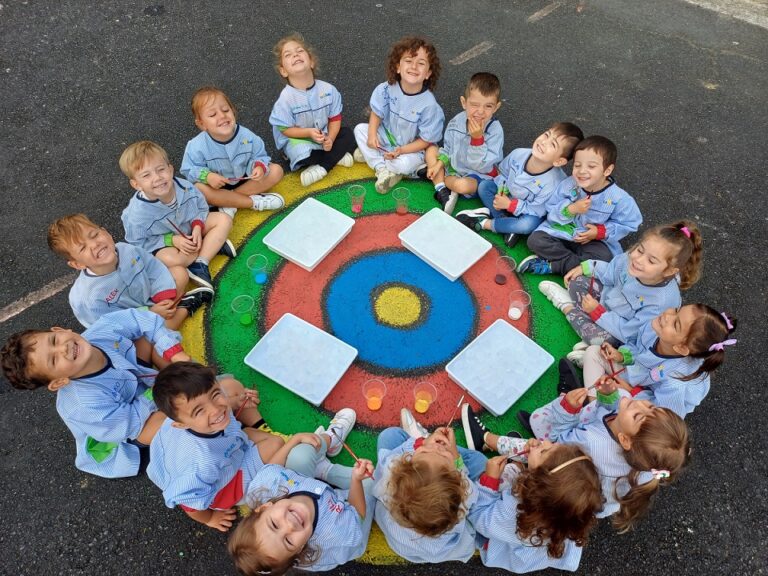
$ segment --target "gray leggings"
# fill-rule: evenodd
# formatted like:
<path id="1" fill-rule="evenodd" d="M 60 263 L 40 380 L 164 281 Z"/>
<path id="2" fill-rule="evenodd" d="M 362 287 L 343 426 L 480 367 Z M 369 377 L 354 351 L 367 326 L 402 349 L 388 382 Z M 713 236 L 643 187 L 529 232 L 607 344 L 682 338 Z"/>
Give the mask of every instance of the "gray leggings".
<path id="1" fill-rule="evenodd" d="M 571 297 L 575 303 L 573 307 L 566 315 L 568 321 L 584 342 L 590 345 L 599 345 L 606 341 L 617 347 L 621 343 L 608 332 L 593 322 L 589 315 L 580 308 L 580 303 L 584 295 L 590 292 L 591 277 L 578 276 L 569 283 L 568 290 Z M 592 288 L 592 295 L 595 299 L 600 300 L 603 287 L 599 280 L 595 279 Z"/>

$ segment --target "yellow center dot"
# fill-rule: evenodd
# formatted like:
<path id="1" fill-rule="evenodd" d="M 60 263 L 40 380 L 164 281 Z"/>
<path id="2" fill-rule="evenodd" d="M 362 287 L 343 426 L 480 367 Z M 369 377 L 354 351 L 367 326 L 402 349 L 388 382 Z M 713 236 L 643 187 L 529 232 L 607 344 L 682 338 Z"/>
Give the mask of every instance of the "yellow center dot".
<path id="1" fill-rule="evenodd" d="M 407 288 L 398 286 L 394 286 L 385 289 L 379 294 L 375 301 L 374 305 L 376 317 L 381 323 L 396 327 L 406 327 L 414 323 L 419 319 L 421 312 L 421 303 L 417 294 Z"/>

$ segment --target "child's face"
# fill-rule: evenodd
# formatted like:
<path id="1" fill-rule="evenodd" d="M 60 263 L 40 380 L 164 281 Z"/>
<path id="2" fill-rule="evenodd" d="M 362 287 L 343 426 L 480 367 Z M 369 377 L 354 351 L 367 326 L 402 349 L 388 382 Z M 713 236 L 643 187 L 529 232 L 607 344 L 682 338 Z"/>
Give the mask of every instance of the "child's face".
<path id="1" fill-rule="evenodd" d="M 200 110 L 196 120 L 196 124 L 198 128 L 205 131 L 216 140 L 225 141 L 229 140 L 233 135 L 236 128 L 236 122 L 234 113 L 228 104 L 225 98 L 220 94 L 216 94 L 213 98 L 209 99 Z"/>
<path id="2" fill-rule="evenodd" d="M 80 238 L 67 248 L 70 255 L 69 266 L 78 270 L 88 269 L 99 275 L 116 270 L 118 259 L 113 238 L 105 228 L 92 226 L 82 226 Z"/>
<path id="3" fill-rule="evenodd" d="M 601 156 L 591 149 L 577 150 L 574 156 L 573 175 L 578 185 L 583 189 L 590 191 L 595 191 L 605 186 L 608 177 L 614 169 L 614 165 L 610 165 L 606 169 L 603 165 L 603 160 Z"/>
<path id="4" fill-rule="evenodd" d="M 426 442 L 413 453 L 412 461 L 424 461 L 433 469 L 444 467 L 450 469 L 455 469 L 455 462 L 454 455 L 446 445 L 438 442 Z"/>
<path id="5" fill-rule="evenodd" d="M 314 69 L 314 63 L 311 57 L 300 43 L 293 41 L 289 41 L 283 47 L 281 57 L 280 73 L 285 79 L 305 73 Z"/>
<path id="6" fill-rule="evenodd" d="M 566 137 L 552 130 L 547 130 L 536 138 L 532 146 L 532 156 L 538 160 L 549 165 L 558 166 L 562 166 L 566 164 L 567 160 L 564 156 L 565 151 Z"/>
<path id="7" fill-rule="evenodd" d="M 134 174 L 130 182 L 131 186 L 135 189 L 142 191 L 149 199 L 154 200 L 160 199 L 161 201 L 172 200 L 174 192 L 173 183 L 173 167 L 162 156 L 159 155 L 148 158 L 145 162 Z"/>
<path id="8" fill-rule="evenodd" d="M 400 76 L 402 84 L 410 88 L 416 88 L 421 89 L 423 84 L 431 75 L 429 60 L 428 55 L 424 47 L 420 47 L 414 55 L 408 52 L 403 54 L 397 68 L 397 72 Z"/>
<path id="9" fill-rule="evenodd" d="M 471 89 L 468 97 L 461 96 L 460 99 L 463 109 L 467 112 L 467 117 L 483 127 L 484 127 L 498 110 L 501 104 L 496 95 L 488 96 L 484 96 L 479 90 Z"/>
<path id="10" fill-rule="evenodd" d="M 629 254 L 629 274 L 645 284 L 654 284 L 660 282 L 665 278 L 673 277 L 680 269 L 669 267 L 670 253 L 672 249 L 669 243 L 655 235 L 646 235 Z"/>
<path id="11" fill-rule="evenodd" d="M 210 390 L 206 393 L 190 399 L 182 395 L 172 399 L 177 412 L 173 426 L 177 428 L 188 429 L 201 434 L 213 434 L 224 430 L 230 422 L 229 415 L 230 411 L 228 399 L 221 389 L 220 385 L 217 381 Z"/>
<path id="12" fill-rule="evenodd" d="M 48 332 L 43 332 L 33 336 L 31 341 L 34 345 L 34 349 L 28 356 L 29 372 L 45 380 L 50 380 L 49 388 L 53 390 L 58 389 L 59 384 L 66 384 L 71 379 L 89 373 L 88 368 L 94 349 L 81 335 L 55 326 Z"/>
<path id="13" fill-rule="evenodd" d="M 655 408 L 651 402 L 646 400 L 636 400 L 626 397 L 622 397 L 619 402 L 616 420 L 619 432 L 630 438 L 634 437 L 638 432 L 648 416 L 652 414 Z"/>
<path id="14" fill-rule="evenodd" d="M 686 342 L 692 326 L 695 321 L 698 317 L 695 311 L 695 307 L 691 305 L 687 305 L 680 308 L 672 308 L 668 309 L 660 315 L 652 320 L 651 326 L 654 331 L 664 343 L 668 346 L 674 347 L 676 352 L 682 355 L 688 355 L 689 351 Z"/>
<path id="15" fill-rule="evenodd" d="M 254 526 L 254 532 L 258 534 L 261 541 L 261 549 L 269 551 L 269 555 L 277 561 L 281 561 L 297 554 L 304 548 L 312 535 L 315 512 L 314 505 L 305 497 L 298 497 L 294 496 L 281 499 L 276 502 L 268 502 L 262 506 L 262 513 Z"/>
<path id="16" fill-rule="evenodd" d="M 557 445 L 547 440 L 542 441 L 530 447 L 528 455 L 528 468 L 534 470 L 543 464 L 553 452 L 557 449 Z"/>

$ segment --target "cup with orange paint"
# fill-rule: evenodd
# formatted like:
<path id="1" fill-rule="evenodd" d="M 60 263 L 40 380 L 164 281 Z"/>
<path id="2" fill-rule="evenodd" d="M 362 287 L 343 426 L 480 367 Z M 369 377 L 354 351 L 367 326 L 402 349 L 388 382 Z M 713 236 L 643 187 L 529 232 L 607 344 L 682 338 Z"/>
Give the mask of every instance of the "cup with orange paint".
<path id="1" fill-rule="evenodd" d="M 386 385 L 382 380 L 376 379 L 370 379 L 362 384 L 362 392 L 366 402 L 367 408 L 372 411 L 378 411 L 381 407 L 387 390 Z"/>
<path id="2" fill-rule="evenodd" d="M 414 408 L 418 413 L 422 414 L 426 412 L 437 397 L 437 389 L 431 383 L 423 381 L 416 384 L 413 389 L 414 399 Z"/>

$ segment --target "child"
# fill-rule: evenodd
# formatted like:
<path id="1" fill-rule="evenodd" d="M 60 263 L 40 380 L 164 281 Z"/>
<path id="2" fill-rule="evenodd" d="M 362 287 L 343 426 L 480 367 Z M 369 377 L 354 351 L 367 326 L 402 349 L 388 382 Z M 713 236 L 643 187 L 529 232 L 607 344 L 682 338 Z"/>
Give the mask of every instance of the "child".
<path id="1" fill-rule="evenodd" d="M 528 442 L 528 467 L 521 471 L 517 463 L 509 463 L 505 455 L 488 460 L 485 473 L 480 477 L 479 499 L 470 511 L 468 519 L 478 532 L 477 546 L 484 566 L 503 568 L 516 573 L 525 573 L 550 567 L 574 572 L 578 567 L 583 548 L 587 543 L 589 534 L 598 521 L 595 515 L 602 509 L 603 501 L 600 479 L 595 466 L 578 446 L 532 440 Z M 512 487 L 505 487 L 501 480 L 504 476 L 511 477 Z"/>
<path id="2" fill-rule="evenodd" d="M 642 216 L 633 198 L 616 184 L 611 175 L 615 167 L 616 157 L 616 146 L 608 139 L 601 136 L 590 136 L 575 145 L 573 175 L 560 183 L 547 204 L 547 219 L 528 237 L 528 247 L 535 254 L 524 259 L 518 267 L 519 272 L 563 275 L 585 260 L 592 259 L 608 261 L 622 251 L 619 241 L 628 234 L 637 230 L 642 221 Z"/>
<path id="3" fill-rule="evenodd" d="M 467 561 L 474 552 L 475 529 L 467 522 L 466 515 L 479 497 L 474 484 L 484 469 L 486 458 L 479 452 L 456 447 L 453 428 L 439 428 L 427 438 L 412 438 L 401 428 L 387 428 L 379 435 L 377 443 L 378 463 L 375 475 L 374 494 L 377 498 L 375 520 L 383 532 L 390 547 L 403 558 L 416 563 L 438 562 L 450 560 Z"/>
<path id="4" fill-rule="evenodd" d="M 543 133 L 537 137 L 530 149 L 520 148 L 510 153 L 498 167 L 500 173 L 492 180 L 483 180 L 478 187 L 478 192 L 483 203 L 483 208 L 459 212 L 456 219 L 476 231 L 489 230 L 503 235 L 506 246 L 513 247 L 522 235 L 530 234 L 542 221 L 546 214 L 546 204 L 554 192 L 558 184 L 566 178 L 563 168 L 572 157 L 574 148 L 583 138 L 582 130 L 570 122 L 560 122 L 552 125 Z"/>
<path id="5" fill-rule="evenodd" d="M 725 347 L 735 344 L 737 340 L 729 338 L 737 324 L 736 319 L 702 304 L 692 304 L 676 309 L 671 308 L 641 328 L 636 336 L 618 349 L 605 342 L 602 347 L 591 346 L 587 349 L 584 361 L 584 379 L 587 384 L 595 383 L 605 375 L 611 375 L 617 386 L 638 399 L 647 400 L 658 406 L 670 409 L 682 418 L 693 411 L 708 393 L 710 386 L 709 374 L 724 362 Z M 621 365 L 626 365 L 626 373 L 621 369 L 621 377 L 614 373 Z"/>
<path id="6" fill-rule="evenodd" d="M 247 487 L 258 470 L 267 462 L 285 463 L 287 451 L 302 442 L 319 443 L 313 434 L 296 434 L 286 443 L 278 437 L 254 428 L 265 424 L 256 407 L 258 396 L 252 391 L 246 391 L 241 383 L 231 378 L 218 379 L 212 369 L 192 362 L 173 364 L 162 370 L 155 379 L 154 396 L 158 408 L 167 416 L 151 443 L 148 476 L 162 491 L 166 506 L 173 508 L 178 505 L 194 520 L 223 532 L 229 530 L 236 515 L 234 506 L 242 501 Z M 241 431 L 241 422 L 251 428 Z"/>
<path id="7" fill-rule="evenodd" d="M 151 254 L 139 247 L 120 242 L 116 244 L 107 230 L 98 226 L 83 214 L 73 214 L 54 221 L 48 228 L 48 245 L 53 252 L 67 259 L 67 265 L 81 271 L 69 293 L 69 302 L 76 317 L 86 329 L 103 315 L 116 310 L 128 308 L 147 308 L 164 318 L 167 327 L 178 330 L 184 319 L 196 312 L 204 302 L 210 301 L 213 291 L 203 286 L 190 291 L 181 297 L 177 306 L 175 301 L 186 285 L 188 278 L 185 267 L 177 266 L 169 269 Z"/>
<path id="8" fill-rule="evenodd" d="M 11 336 L 0 352 L 0 358 L 5 376 L 14 387 L 20 389 L 35 389 L 44 386 L 57 394 L 56 409 L 75 438 L 77 454 L 75 465 L 82 471 L 108 478 L 135 476 L 147 455 L 150 442 L 166 416 L 156 409 L 149 387 L 156 372 L 148 367 L 149 355 L 139 358 L 134 341 L 142 336 L 154 344 L 155 351 L 170 362 L 189 360 L 180 343 L 180 335 L 166 328 L 161 317 L 153 313 L 136 309 L 126 309 L 104 315 L 82 334 L 56 327 L 48 331 L 27 330 Z"/>
<path id="9" fill-rule="evenodd" d="M 430 145 L 425 152 L 427 168 L 426 175 L 435 185 L 434 197 L 449 215 L 453 212 L 459 195 L 470 197 L 476 196 L 479 184 L 497 175 L 496 165 L 502 160 L 504 139 L 503 128 L 494 115 L 501 107 L 499 78 L 492 73 L 482 72 L 473 75 L 460 99 L 463 111 L 450 120 L 446 128 L 442 147 Z"/>
<path id="10" fill-rule="evenodd" d="M 222 213 L 210 212 L 202 195 L 189 181 L 173 177 L 173 168 L 164 149 L 151 141 L 140 141 L 129 146 L 122 154 L 119 161 L 121 169 L 130 180 L 131 185 L 136 191 L 122 215 L 127 241 L 140 246 L 151 253 L 168 266 L 181 266 L 187 268 L 189 276 L 193 281 L 209 290 L 213 294 L 212 280 L 209 269 L 210 260 L 219 253 L 234 259 L 236 252 L 234 246 L 227 238 L 233 221 Z"/>
<path id="11" fill-rule="evenodd" d="M 251 208 L 256 211 L 277 210 L 284 206 L 283 196 L 273 192 L 267 192 L 283 178 L 283 170 L 279 165 L 271 162 L 261 138 L 236 122 L 235 107 L 223 91 L 213 86 L 206 86 L 197 90 L 192 97 L 191 106 L 196 125 L 202 132 L 187 143 L 180 172 L 202 192 L 214 212 L 219 208 L 233 218 L 237 208 Z"/>
<path id="12" fill-rule="evenodd" d="M 598 518 L 616 514 L 613 524 L 622 533 L 628 531 L 647 510 L 659 487 L 673 482 L 688 462 L 690 452 L 688 428 L 682 419 L 671 410 L 653 406 L 650 401 L 632 399 L 619 394 L 613 381 L 606 377 L 597 383 L 597 408 L 582 414 L 582 407 L 588 396 L 587 388 L 574 389 L 533 413 L 527 423 L 537 438 L 578 446 L 591 457 L 600 475 L 606 504 Z"/>
<path id="13" fill-rule="evenodd" d="M 272 126 L 275 145 L 289 158 L 291 171 L 303 168 L 300 178 L 302 185 L 306 187 L 323 179 L 336 164 L 351 168 L 354 162 L 352 153 L 356 148 L 354 134 L 350 128 L 341 126 L 342 116 L 342 97 L 333 85 L 315 78 L 314 74 L 318 64 L 316 54 L 300 34 L 291 34 L 278 41 L 273 50 L 276 70 L 287 83 L 274 105 L 269 120 Z"/>
<path id="14" fill-rule="evenodd" d="M 597 345 L 607 340 L 613 345 L 633 339 L 641 327 L 666 309 L 679 307 L 681 302 L 680 290 L 688 289 L 699 279 L 703 249 L 701 234 L 693 222 L 683 220 L 670 225 L 659 226 L 648 230 L 632 249 L 613 258 L 610 262 L 587 260 L 569 271 L 564 278 L 568 285 L 568 291 L 550 280 L 539 283 L 539 290 L 565 315 L 573 328 L 586 343 Z"/>
<path id="15" fill-rule="evenodd" d="M 354 130 L 355 136 L 360 153 L 376 174 L 375 190 L 383 195 L 400 181 L 404 175 L 414 175 L 424 162 L 424 151 L 429 145 L 439 142 L 443 132 L 444 114 L 432 93 L 440 74 L 440 64 L 435 47 L 422 37 L 404 37 L 391 47 L 387 60 L 387 81 L 377 86 L 373 92 L 370 101 L 371 111 L 368 124 L 358 124 Z"/>

